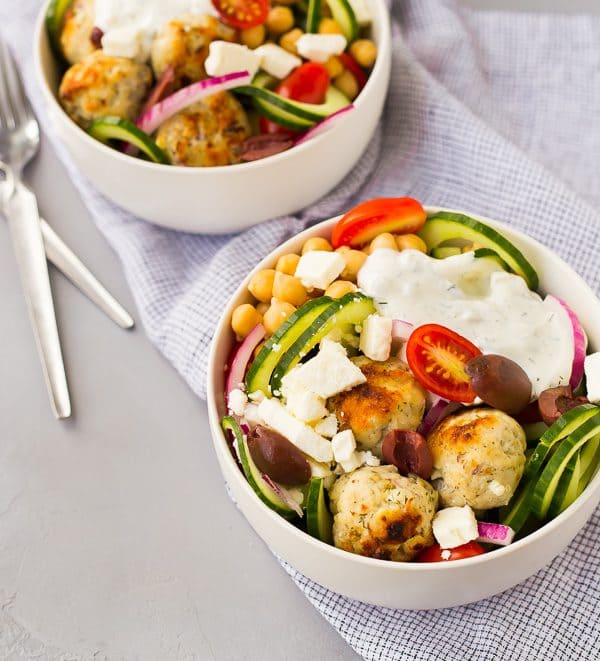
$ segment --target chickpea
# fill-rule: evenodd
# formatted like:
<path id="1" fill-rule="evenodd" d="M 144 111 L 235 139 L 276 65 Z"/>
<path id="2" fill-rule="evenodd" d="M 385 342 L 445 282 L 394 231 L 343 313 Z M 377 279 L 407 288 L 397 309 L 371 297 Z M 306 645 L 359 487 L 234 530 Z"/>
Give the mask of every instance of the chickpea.
<path id="1" fill-rule="evenodd" d="M 359 39 L 352 43 L 350 47 L 350 52 L 360 66 L 367 68 L 372 67 L 376 60 L 377 56 L 377 47 L 374 42 L 368 39 Z"/>
<path id="2" fill-rule="evenodd" d="M 349 250 L 343 254 L 346 265 L 340 276 L 342 279 L 353 282 L 356 282 L 357 276 L 360 269 L 363 265 L 367 258 L 367 256 L 364 252 L 357 250 Z"/>
<path id="3" fill-rule="evenodd" d="M 314 237 L 307 240 L 304 244 L 302 248 L 302 256 L 308 252 L 313 251 L 326 251 L 330 252 L 333 251 L 332 245 L 328 240 L 323 237 Z"/>
<path id="4" fill-rule="evenodd" d="M 417 250 L 424 253 L 428 253 L 427 247 L 424 241 L 418 236 L 414 234 L 406 234 L 402 235 L 396 235 L 395 239 L 397 246 L 400 251 L 408 249 L 412 249 Z"/>
<path id="5" fill-rule="evenodd" d="M 295 312 L 296 308 L 290 303 L 278 300 L 273 298 L 270 306 L 263 318 L 263 324 L 268 335 L 272 335 L 279 327 L 284 322 Z"/>
<path id="6" fill-rule="evenodd" d="M 350 292 L 356 291 L 357 288 L 356 285 L 351 282 L 343 280 L 339 280 L 332 283 L 325 291 L 325 296 L 327 296 L 336 299 L 340 298 L 346 294 Z"/>
<path id="7" fill-rule="evenodd" d="M 391 233 L 384 232 L 375 237 L 371 242 L 369 246 L 369 251 L 372 252 L 377 249 L 385 248 L 397 251 L 398 249 L 396 238 Z"/>
<path id="8" fill-rule="evenodd" d="M 351 100 L 353 100 L 358 96 L 359 90 L 359 85 L 354 75 L 349 70 L 343 70 L 345 71 L 334 79 L 334 85 L 346 96 Z"/>
<path id="9" fill-rule="evenodd" d="M 273 287 L 273 296 L 278 300 L 290 303 L 296 306 L 302 305 L 308 298 L 307 292 L 300 279 L 288 274 L 280 272 L 276 272 Z"/>
<path id="10" fill-rule="evenodd" d="M 264 316 L 264 313 L 268 310 L 270 303 L 265 302 L 261 302 L 256 305 L 256 307 L 257 311 L 262 315 L 260 316 Z"/>
<path id="11" fill-rule="evenodd" d="M 240 37 L 241 43 L 252 49 L 255 49 L 265 42 L 266 34 L 266 30 L 263 24 L 244 30 L 240 31 Z"/>
<path id="12" fill-rule="evenodd" d="M 343 34 L 343 31 L 339 23 L 334 19 L 325 17 L 327 18 L 322 18 L 319 24 L 318 29 L 319 34 Z"/>
<path id="13" fill-rule="evenodd" d="M 298 40 L 304 33 L 300 28 L 295 28 L 280 37 L 279 45 L 287 51 L 295 55 L 298 55 L 296 44 Z"/>
<path id="14" fill-rule="evenodd" d="M 233 330 L 239 338 L 244 338 L 254 329 L 257 324 L 261 323 L 262 317 L 255 307 L 250 304 L 242 304 L 234 309 L 232 316 L 231 325 Z"/>
<path id="15" fill-rule="evenodd" d="M 266 269 L 258 272 L 252 277 L 248 286 L 248 290 L 258 301 L 266 302 L 271 301 L 273 285 L 275 274 L 275 270 L 271 269 Z"/>
<path id="16" fill-rule="evenodd" d="M 276 271 L 290 275 L 294 275 L 299 261 L 300 260 L 300 256 L 296 254 L 287 254 L 279 258 L 276 265 Z"/>
<path id="17" fill-rule="evenodd" d="M 344 67 L 339 57 L 335 56 L 331 56 L 324 64 L 331 79 L 335 79 L 344 72 Z"/>
<path id="18" fill-rule="evenodd" d="M 269 12 L 266 20 L 266 24 L 270 32 L 274 34 L 279 35 L 289 31 L 294 27 L 294 16 L 290 8 L 285 6 L 274 6 Z"/>

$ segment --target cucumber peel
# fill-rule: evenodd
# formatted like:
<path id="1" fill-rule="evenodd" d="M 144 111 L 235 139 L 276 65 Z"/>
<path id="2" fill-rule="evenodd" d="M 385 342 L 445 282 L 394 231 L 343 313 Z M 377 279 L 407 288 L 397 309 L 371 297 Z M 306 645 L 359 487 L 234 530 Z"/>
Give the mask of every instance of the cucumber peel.
<path id="1" fill-rule="evenodd" d="M 52 0 L 48 6 L 45 19 L 46 27 L 52 49 L 57 56 L 64 60 L 60 42 L 60 38 L 64 22 L 65 15 L 71 4 L 72 0 Z"/>
<path id="2" fill-rule="evenodd" d="M 306 33 L 318 33 L 319 24 L 321 16 L 321 0 L 309 0 L 307 11 L 306 26 Z"/>
<path id="3" fill-rule="evenodd" d="M 306 521 L 308 534 L 328 544 L 333 544 L 332 528 L 333 522 L 331 514 L 327 506 L 325 491 L 322 478 L 312 478 L 309 485 L 306 502 Z"/>
<path id="4" fill-rule="evenodd" d="M 144 153 L 149 159 L 155 163 L 164 164 L 169 164 L 169 159 L 165 153 L 155 142 L 150 136 L 140 129 L 132 122 L 128 120 L 116 117 L 105 117 L 94 121 L 89 128 L 88 133 L 94 138 L 106 144 L 111 140 L 119 140 L 130 144 L 136 147 Z"/>
<path id="5" fill-rule="evenodd" d="M 354 11 L 348 0 L 327 0 L 332 15 L 335 21 L 339 24 L 342 29 L 342 31 L 348 42 L 349 45 L 358 37 L 359 27 Z"/>

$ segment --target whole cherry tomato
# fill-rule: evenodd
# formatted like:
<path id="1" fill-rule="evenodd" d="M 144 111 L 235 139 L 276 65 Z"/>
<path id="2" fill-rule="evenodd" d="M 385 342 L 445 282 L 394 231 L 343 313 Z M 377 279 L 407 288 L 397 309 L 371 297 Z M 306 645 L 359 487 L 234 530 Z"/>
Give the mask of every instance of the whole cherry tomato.
<path id="1" fill-rule="evenodd" d="M 212 0 L 212 3 L 218 12 L 222 21 L 227 24 L 235 28 L 242 30 L 257 26 L 265 22 L 270 8 L 270 4 L 269 0 Z"/>
<path id="2" fill-rule="evenodd" d="M 475 395 L 470 385 L 470 379 L 464 367 L 472 358 L 481 355 L 481 351 L 467 339 L 447 328 L 437 324 L 426 324 L 413 330 L 408 340 L 406 348 L 407 362 L 417 381 L 428 390 L 448 400 L 466 403 L 474 402 Z"/>
<path id="3" fill-rule="evenodd" d="M 450 549 L 442 549 L 438 543 L 422 551 L 416 558 L 416 562 L 441 562 L 457 560 L 465 558 L 477 556 L 486 553 L 481 545 L 474 541 L 471 541 L 463 545 Z"/>

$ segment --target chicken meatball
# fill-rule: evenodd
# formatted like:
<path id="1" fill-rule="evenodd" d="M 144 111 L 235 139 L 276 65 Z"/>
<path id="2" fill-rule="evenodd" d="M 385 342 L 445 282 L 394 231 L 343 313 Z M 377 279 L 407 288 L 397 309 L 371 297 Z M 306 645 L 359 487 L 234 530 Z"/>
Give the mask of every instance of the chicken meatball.
<path id="1" fill-rule="evenodd" d="M 173 68 L 176 86 L 180 87 L 207 77 L 204 65 L 205 61 L 208 56 L 210 43 L 215 40 L 233 41 L 236 34 L 234 30 L 221 23 L 214 16 L 186 14 L 168 22 L 158 31 L 153 41 L 151 49 L 151 59 L 154 72 L 157 80 L 169 66 Z"/>
<path id="2" fill-rule="evenodd" d="M 71 64 L 76 64 L 98 48 L 92 41 L 92 31 L 94 27 L 95 13 L 95 0 L 73 0 L 66 12 L 60 37 L 60 46 L 65 59 Z"/>
<path id="3" fill-rule="evenodd" d="M 432 522 L 437 507 L 438 495 L 429 483 L 415 475 L 401 476 L 395 467 L 387 465 L 376 467 L 364 467 L 344 475 L 337 480 L 330 491 L 330 507 L 334 516 L 333 529 L 334 544 L 338 548 L 364 556 L 395 561 L 410 561 L 423 549 L 433 544 Z"/>
<path id="4" fill-rule="evenodd" d="M 205 98 L 166 121 L 160 128 L 156 136 L 156 142 L 167 154 L 174 165 L 195 166 L 220 166 L 238 163 L 241 155 L 242 143 L 250 136 L 250 128 L 247 116 L 239 101 L 229 92 L 221 92 Z"/>
<path id="5" fill-rule="evenodd" d="M 341 430 L 351 429 L 360 448 L 370 450 L 380 457 L 383 438 L 391 429 L 416 430 L 424 415 L 426 400 L 426 392 L 408 370 L 406 364 L 396 357 L 379 363 L 361 356 L 352 359 L 366 377 L 366 382 L 346 392 L 341 393 L 328 400 L 328 408 L 335 413 Z"/>
<path id="6" fill-rule="evenodd" d="M 468 505 L 476 510 L 485 510 L 506 505 L 514 493 L 524 470 L 526 442 L 525 432 L 518 422 L 504 412 L 495 409 L 475 408 L 445 419 L 434 430 L 427 440 L 433 456 L 432 482 L 439 493 L 441 503 L 444 507 Z"/>
<path id="7" fill-rule="evenodd" d="M 152 75 L 149 67 L 126 58 L 107 56 L 101 51 L 96 51 L 68 69 L 64 76 L 59 89 L 59 98 L 65 110 L 72 119 L 83 128 L 87 128 L 96 119 L 108 116 L 115 116 L 133 121 L 137 118 L 152 83 Z"/>

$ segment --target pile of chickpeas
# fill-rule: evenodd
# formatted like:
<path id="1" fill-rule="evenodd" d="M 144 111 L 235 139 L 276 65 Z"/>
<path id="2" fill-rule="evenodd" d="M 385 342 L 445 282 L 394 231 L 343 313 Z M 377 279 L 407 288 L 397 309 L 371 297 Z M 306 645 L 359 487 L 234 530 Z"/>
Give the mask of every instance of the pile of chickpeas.
<path id="1" fill-rule="evenodd" d="M 276 0 L 270 10 L 265 23 L 240 32 L 240 42 L 253 50 L 266 42 L 278 42 L 281 47 L 294 55 L 298 55 L 296 43 L 304 33 L 302 29 L 296 26 L 296 20 L 290 6 L 297 4 L 297 0 Z M 354 100 L 360 91 L 358 82 L 353 74 L 345 68 L 340 58 L 332 55 L 324 64 L 334 85 L 351 100 Z M 361 38 L 354 41 L 349 48 L 350 53 L 361 67 L 369 70 L 374 64 L 377 57 L 377 47 L 371 39 Z M 322 17 L 319 24 L 318 33 L 323 34 L 343 34 L 343 30 L 337 21 L 332 18 L 327 2 L 322 2 L 321 9 Z"/>
<path id="2" fill-rule="evenodd" d="M 263 269 L 252 276 L 247 288 L 257 302 L 242 304 L 234 309 L 231 321 L 231 326 L 239 341 L 244 338 L 261 322 L 264 327 L 268 338 L 302 305 L 311 298 L 326 296 L 337 299 L 357 289 L 356 283 L 358 274 L 368 256 L 373 250 L 385 248 L 399 251 L 411 249 L 427 253 L 427 246 L 421 238 L 414 234 L 395 235 L 390 233 L 381 233 L 361 249 L 354 249 L 347 246 L 342 246 L 336 249 L 344 257 L 345 267 L 339 278 L 329 285 L 326 290 L 307 290 L 295 273 L 301 254 L 291 253 L 281 256 L 273 269 Z M 301 250 L 302 255 L 312 251 L 334 251 L 330 241 L 323 237 L 312 237 L 304 243 Z"/>

